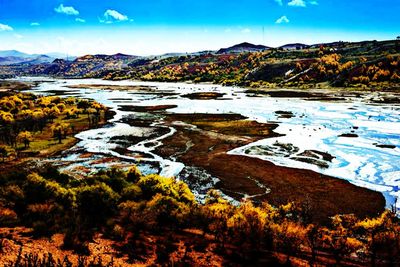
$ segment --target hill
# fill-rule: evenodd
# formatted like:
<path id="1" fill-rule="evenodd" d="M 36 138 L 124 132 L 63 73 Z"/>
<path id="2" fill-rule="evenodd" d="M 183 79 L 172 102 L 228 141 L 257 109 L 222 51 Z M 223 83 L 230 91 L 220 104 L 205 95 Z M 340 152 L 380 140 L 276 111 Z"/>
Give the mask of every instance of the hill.
<path id="1" fill-rule="evenodd" d="M 249 43 L 245 42 L 227 48 L 223 48 L 218 51 L 217 54 L 225 54 L 234 53 L 253 52 L 259 52 L 264 51 L 269 49 L 271 48 L 263 45 L 256 45 Z"/>
<path id="2" fill-rule="evenodd" d="M 99 55 L 87 55 L 79 57 L 72 61 L 68 61 L 63 59 L 57 59 L 49 63 L 38 64 L 26 69 L 27 74 L 32 75 L 47 75 L 67 77 L 103 77 L 103 73 L 114 70 L 119 70 L 129 67 L 127 66 L 139 58 L 138 57 L 124 54 L 104 55 Z"/>
<path id="3" fill-rule="evenodd" d="M 5 51 L 0 51 L 0 65 L 28 64 L 31 65 L 46 63 L 50 63 L 56 59 L 57 58 L 66 59 L 67 57 L 71 60 L 75 59 L 77 57 L 68 57 L 67 55 L 60 53 L 55 53 L 57 52 L 45 54 L 30 54 L 22 52 L 15 50 L 3 50 Z"/>
<path id="4" fill-rule="evenodd" d="M 278 47 L 282 49 L 293 50 L 297 50 L 306 49 L 310 48 L 310 45 L 308 45 L 300 43 L 295 43 L 291 44 L 288 44 Z"/>
<path id="5" fill-rule="evenodd" d="M 42 56 L 38 59 L 20 60 L 16 58 L 0 58 L 0 77 L 8 77 L 14 75 L 48 75 L 71 78 L 99 78 L 115 80 L 134 79 L 150 81 L 181 82 L 185 81 L 200 82 L 210 82 L 225 85 L 231 85 L 272 88 L 277 87 L 297 87 L 315 88 L 338 87 L 373 88 L 398 88 L 400 80 L 400 40 L 387 40 L 389 41 L 337 42 L 308 45 L 300 43 L 287 44 L 277 48 L 270 48 L 266 46 L 243 43 L 216 51 L 206 51 L 195 53 L 171 53 L 158 56 L 142 57 L 124 54 L 106 55 L 86 55 L 71 61 L 65 60 L 55 60 L 49 63 L 49 59 Z M 3 66 L 13 62 L 12 66 Z"/>

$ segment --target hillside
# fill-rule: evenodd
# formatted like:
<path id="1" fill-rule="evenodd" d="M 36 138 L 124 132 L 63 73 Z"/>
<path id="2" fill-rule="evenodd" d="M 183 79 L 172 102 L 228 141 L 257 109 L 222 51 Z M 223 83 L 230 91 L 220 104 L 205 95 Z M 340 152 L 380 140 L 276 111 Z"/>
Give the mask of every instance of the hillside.
<path id="1" fill-rule="evenodd" d="M 15 50 L 3 50 L 5 51 L 0 51 L 0 65 L 33 65 L 45 63 L 50 63 L 56 59 L 57 58 L 61 58 L 65 57 L 63 55 L 59 53 L 39 54 L 29 54 L 25 53 Z"/>
<path id="2" fill-rule="evenodd" d="M 217 54 L 227 54 L 234 53 L 253 52 L 261 52 L 269 49 L 271 48 L 263 45 L 255 45 L 250 43 L 244 42 L 245 43 L 238 44 L 227 48 L 223 48 L 218 51 Z"/>
<path id="3" fill-rule="evenodd" d="M 223 48 L 216 52 L 210 51 L 188 54 L 166 54 L 161 56 L 141 57 L 121 54 L 111 55 L 89 55 L 77 58 L 73 61 L 57 60 L 35 64 L 28 64 L 22 63 L 11 66 L 0 66 L 0 77 L 5 77 L 16 74 L 33 75 L 46 75 L 75 78 L 79 77 L 98 78 L 115 80 L 134 79 L 149 81 L 163 81 L 174 82 L 181 81 L 204 82 L 212 82 L 217 84 L 272 88 L 279 87 L 305 87 L 309 88 L 344 87 L 369 88 L 377 87 L 384 88 L 397 88 L 400 80 L 400 40 L 388 40 L 390 41 L 338 42 L 323 44 L 306 45 L 299 43 L 285 45 L 278 48 L 270 48 L 265 46 L 243 43 L 227 48 Z"/>

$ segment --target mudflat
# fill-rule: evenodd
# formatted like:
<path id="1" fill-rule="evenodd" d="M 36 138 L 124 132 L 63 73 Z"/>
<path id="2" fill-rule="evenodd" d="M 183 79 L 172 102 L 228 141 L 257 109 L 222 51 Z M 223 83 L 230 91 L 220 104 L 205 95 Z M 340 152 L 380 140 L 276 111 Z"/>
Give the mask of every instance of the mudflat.
<path id="1" fill-rule="evenodd" d="M 164 157 L 173 157 L 189 166 L 201 167 L 221 181 L 216 186 L 226 194 L 238 200 L 245 198 L 258 202 L 267 201 L 275 206 L 293 201 L 305 207 L 311 220 L 316 223 L 329 223 L 329 217 L 338 214 L 354 214 L 361 218 L 375 216 L 384 210 L 385 200 L 381 193 L 353 185 L 347 181 L 320 174 L 315 171 L 277 166 L 270 162 L 251 157 L 227 154 L 228 151 L 263 138 L 272 137 L 278 135 L 273 130 L 278 126 L 274 124 L 264 124 L 242 119 L 241 115 L 231 114 L 165 114 L 167 123 L 173 126 L 177 131 L 174 135 L 163 140 L 163 145 L 155 151 Z"/>

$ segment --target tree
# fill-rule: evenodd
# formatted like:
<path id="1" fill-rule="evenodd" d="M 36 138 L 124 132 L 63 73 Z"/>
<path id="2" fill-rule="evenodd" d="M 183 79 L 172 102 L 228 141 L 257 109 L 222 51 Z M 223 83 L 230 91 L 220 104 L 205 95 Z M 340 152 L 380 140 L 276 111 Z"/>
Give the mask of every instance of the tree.
<path id="1" fill-rule="evenodd" d="M 85 223 L 89 226 L 100 225 L 105 222 L 106 222 L 108 218 L 116 212 L 117 202 L 119 200 L 120 196 L 115 192 L 107 185 L 102 183 L 95 185 L 81 187 L 75 190 L 76 196 L 77 211 L 83 223 Z"/>
<path id="2" fill-rule="evenodd" d="M 189 205 L 176 199 L 172 197 L 163 195 L 158 193 L 151 200 L 146 203 L 146 208 L 144 211 L 149 219 L 148 223 L 152 224 L 158 228 L 163 226 L 174 227 L 178 227 L 182 225 L 186 222 L 191 210 Z"/>
<path id="3" fill-rule="evenodd" d="M 352 215 L 344 215 L 340 216 L 338 215 L 333 217 L 332 221 L 333 229 L 329 229 L 325 228 L 321 229 L 322 233 L 322 241 L 324 245 L 328 250 L 332 252 L 338 266 L 340 266 L 341 261 L 344 257 L 349 255 L 357 251 L 363 247 L 363 245 L 358 239 L 354 237 L 352 231 L 354 226 L 356 222 L 356 218 Z"/>
<path id="4" fill-rule="evenodd" d="M 85 114 L 87 110 L 91 105 L 89 101 L 90 100 L 84 99 L 83 99 L 79 101 L 77 105 L 77 106 L 79 109 L 83 109 Z"/>
<path id="5" fill-rule="evenodd" d="M 385 211 L 382 215 L 376 218 L 368 219 L 359 222 L 354 226 L 360 229 L 362 234 L 366 235 L 367 241 L 367 246 L 371 259 L 372 266 L 375 266 L 378 253 L 378 251 L 385 247 L 384 250 L 387 250 L 386 246 L 382 246 L 387 240 L 391 234 L 390 231 L 392 227 L 392 215 L 389 211 Z"/>
<path id="6" fill-rule="evenodd" d="M 66 137 L 68 131 L 69 125 L 70 124 L 64 123 L 56 123 L 52 125 L 51 128 L 54 135 L 58 140 L 60 145 L 62 143 L 62 139 Z"/>
<path id="7" fill-rule="evenodd" d="M 305 238 L 306 238 L 306 242 L 311 251 L 311 258 L 310 265 L 312 266 L 315 264 L 316 260 L 317 251 L 322 245 L 322 232 L 319 226 L 318 226 L 311 224 L 307 227 Z"/>
<path id="8" fill-rule="evenodd" d="M 298 223 L 293 222 L 286 220 L 283 223 L 277 224 L 273 227 L 274 231 L 274 240 L 275 248 L 284 252 L 287 256 L 287 264 L 290 265 L 290 257 L 296 255 L 300 251 L 301 247 L 304 243 L 306 234 L 306 230 L 303 226 Z"/>
<path id="9" fill-rule="evenodd" d="M 127 174 L 127 180 L 134 183 L 138 182 L 142 175 L 139 169 L 136 165 L 133 165 L 129 170 Z"/>
<path id="10" fill-rule="evenodd" d="M 236 209 L 233 215 L 228 219 L 227 223 L 228 227 L 231 231 L 231 236 L 236 237 L 238 242 L 242 244 L 250 244 L 251 248 L 258 249 L 261 243 L 264 238 L 264 231 L 266 223 L 266 219 L 267 215 L 263 209 L 259 207 L 255 207 L 250 201 L 246 201 L 240 205 L 240 207 Z"/>
<path id="11" fill-rule="evenodd" d="M 5 145 L 0 145 L 0 155 L 2 158 L 2 162 L 4 163 L 7 157 L 11 155 L 12 153 L 13 155 L 14 150 L 11 148 Z"/>
<path id="12" fill-rule="evenodd" d="M 17 140 L 25 145 L 24 146 L 25 149 L 29 147 L 31 142 L 33 141 L 33 138 L 31 133 L 27 131 L 26 131 L 19 133 L 17 137 Z"/>
<path id="13" fill-rule="evenodd" d="M 158 193 L 164 196 L 168 196 L 173 198 L 181 202 L 189 204 L 194 204 L 195 200 L 194 196 L 186 184 L 180 181 L 177 181 L 173 178 L 168 178 L 162 177 L 158 175 L 153 174 L 141 177 L 137 184 L 141 189 L 143 193 L 143 197 L 148 200 L 154 197 Z"/>

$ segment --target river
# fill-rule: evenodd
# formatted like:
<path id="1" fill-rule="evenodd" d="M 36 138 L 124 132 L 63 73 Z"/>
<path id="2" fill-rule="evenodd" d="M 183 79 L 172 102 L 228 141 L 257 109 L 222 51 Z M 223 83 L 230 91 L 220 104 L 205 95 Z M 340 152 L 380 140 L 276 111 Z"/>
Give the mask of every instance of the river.
<path id="1" fill-rule="evenodd" d="M 104 127 L 79 133 L 76 137 L 81 141 L 56 160 L 64 163 L 62 169 L 67 170 L 81 165 L 94 171 L 114 164 L 138 162 L 143 173 L 159 173 L 165 176 L 176 176 L 185 169 L 185 165 L 172 159 L 164 159 L 153 152 L 155 147 L 161 145 L 163 138 L 174 134 L 174 127 L 163 126 L 161 121 L 152 126 L 166 128 L 163 135 L 152 136 L 152 129 L 147 127 L 133 127 L 123 121 L 124 118 L 136 115 L 131 111 L 120 111 L 121 107 L 131 105 L 147 106 L 162 105 L 177 105 L 169 112 L 180 113 L 237 113 L 262 123 L 273 122 L 280 124 L 275 131 L 283 136 L 261 140 L 233 150 L 228 153 L 260 158 L 278 165 L 299 168 L 310 169 L 320 173 L 347 180 L 356 185 L 384 193 L 387 203 L 387 208 L 391 206 L 400 195 L 400 105 L 377 104 L 367 101 L 372 96 L 352 97 L 338 101 L 322 101 L 298 98 L 277 98 L 248 94 L 245 89 L 236 87 L 224 87 L 216 85 L 199 85 L 179 83 L 165 83 L 122 81 L 117 82 L 92 79 L 79 79 L 69 80 L 31 77 L 17 79 L 23 81 L 42 81 L 32 91 L 37 94 L 71 96 L 93 99 L 113 109 L 117 114 Z M 138 143 L 131 143 L 129 149 L 132 153 L 128 155 L 119 153 L 114 149 L 119 145 L 114 137 L 131 135 L 143 138 Z M 308 155 L 302 152 L 311 150 L 329 153 L 334 157 L 325 167 L 309 163 Z M 150 91 L 136 90 L 109 90 L 90 88 L 92 84 L 116 85 L 149 86 L 155 89 Z M 195 92 L 217 92 L 225 94 L 218 99 L 200 100 L 189 99 L 183 95 Z M 105 154 L 119 159 L 107 163 L 99 161 Z M 277 144 L 291 144 L 296 150 L 282 150 Z M 86 84 L 89 88 L 66 88 L 69 86 Z M 89 159 L 81 156 L 88 152 L 94 154 Z M 275 111 L 284 111 L 291 116 L 282 116 Z"/>

